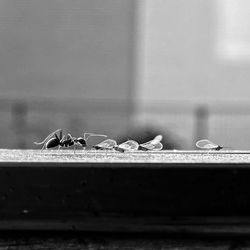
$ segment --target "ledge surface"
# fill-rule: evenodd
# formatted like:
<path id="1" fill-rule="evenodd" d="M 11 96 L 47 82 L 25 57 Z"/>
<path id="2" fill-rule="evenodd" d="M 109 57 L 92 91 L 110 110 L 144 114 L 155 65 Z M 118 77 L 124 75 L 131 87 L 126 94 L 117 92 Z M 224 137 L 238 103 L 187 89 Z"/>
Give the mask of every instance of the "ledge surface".
<path id="1" fill-rule="evenodd" d="M 207 233 L 211 232 L 222 233 L 250 233 L 250 151 L 173 151 L 121 153 L 110 151 L 55 150 L 1 150 L 0 151 L 0 230 L 72 230 L 116 232 L 186 232 Z"/>
<path id="2" fill-rule="evenodd" d="M 143 163 L 147 164 L 156 163 L 161 163 L 165 164 L 174 163 L 219 163 L 217 164 L 226 163 L 250 163 L 250 151 L 236 151 L 238 150 L 230 151 L 203 151 L 199 150 L 193 151 L 171 150 L 165 150 L 153 152 L 154 151 L 139 151 L 122 153 L 115 151 L 93 150 L 76 150 L 75 152 L 72 150 L 17 150 L 0 149 L 0 164 L 4 162 L 35 162 L 40 163 L 44 162 L 83 163 Z"/>

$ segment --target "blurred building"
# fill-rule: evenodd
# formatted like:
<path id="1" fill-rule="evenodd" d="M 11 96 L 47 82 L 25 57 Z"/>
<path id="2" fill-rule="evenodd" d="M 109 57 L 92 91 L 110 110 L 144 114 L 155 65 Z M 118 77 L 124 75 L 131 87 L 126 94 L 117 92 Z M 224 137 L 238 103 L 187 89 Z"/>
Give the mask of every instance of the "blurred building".
<path id="1" fill-rule="evenodd" d="M 250 104 L 249 100 L 250 62 L 250 4 L 245 0 L 215 0 L 211 1 L 201 0 L 84 0 L 80 1 L 34 0 L 0 0 L 0 7 L 0 137 L 0 147 L 17 148 L 34 148 L 33 141 L 42 139 L 53 130 L 61 128 L 79 137 L 84 131 L 103 133 L 115 138 L 128 133 L 139 127 L 151 127 L 175 139 L 183 149 L 192 149 L 196 139 L 207 137 L 221 144 L 244 149 L 250 148 L 250 141 L 246 140 L 250 135 Z"/>
<path id="2" fill-rule="evenodd" d="M 1 0 L 0 5 L 0 86 L 1 138 L 0 147 L 34 147 L 33 140 L 39 140 L 57 128 L 61 128 L 71 132 L 77 136 L 82 135 L 83 131 L 105 133 L 111 136 L 116 136 L 122 131 L 127 130 L 133 106 L 134 70 L 134 39 L 136 0 L 85 0 L 81 1 L 33 0 Z"/>
<path id="3" fill-rule="evenodd" d="M 249 98 L 250 84 L 250 3 L 246 0 L 215 0 L 211 1 L 201 0 L 193 0 L 189 1 L 181 0 L 153 0 L 142 1 L 140 24 L 140 43 L 139 66 L 137 88 L 138 99 L 137 108 L 141 122 L 156 123 L 169 130 L 179 138 L 185 148 L 192 148 L 195 140 L 205 137 L 233 148 L 250 148 L 250 141 L 246 138 L 250 138 L 250 105 Z"/>

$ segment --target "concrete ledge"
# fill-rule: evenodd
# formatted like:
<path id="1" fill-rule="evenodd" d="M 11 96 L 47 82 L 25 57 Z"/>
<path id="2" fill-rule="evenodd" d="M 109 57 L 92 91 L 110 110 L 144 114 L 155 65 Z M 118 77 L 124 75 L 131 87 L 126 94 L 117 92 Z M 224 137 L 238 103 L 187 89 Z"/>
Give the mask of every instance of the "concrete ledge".
<path id="1" fill-rule="evenodd" d="M 213 152 L 191 151 L 186 152 L 164 151 L 154 153 L 146 152 L 127 153 L 96 151 L 78 151 L 74 154 L 71 150 L 58 151 L 22 150 L 0 150 L 0 229 L 45 230 L 67 230 L 136 232 L 152 231 L 183 232 L 188 231 L 213 232 L 250 233 L 250 155 L 247 151 L 241 152 Z"/>

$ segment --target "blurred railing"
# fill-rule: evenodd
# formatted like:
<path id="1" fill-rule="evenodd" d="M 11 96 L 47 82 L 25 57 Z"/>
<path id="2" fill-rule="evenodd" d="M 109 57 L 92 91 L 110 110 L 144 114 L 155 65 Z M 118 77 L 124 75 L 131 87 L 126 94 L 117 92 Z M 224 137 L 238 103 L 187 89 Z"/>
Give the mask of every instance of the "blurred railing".
<path id="1" fill-rule="evenodd" d="M 79 136 L 85 131 L 89 131 L 105 133 L 112 137 L 118 137 L 125 134 L 130 135 L 132 130 L 136 128 L 150 127 L 156 128 L 168 137 L 169 136 L 178 144 L 181 149 L 190 149 L 194 148 L 195 141 L 202 138 L 209 138 L 220 144 L 239 149 L 246 149 L 250 148 L 250 114 L 250 105 L 246 103 L 236 105 L 232 103 L 225 104 L 204 105 L 188 103 L 160 103 L 146 106 L 138 110 L 134 110 L 131 106 L 128 101 L 112 100 L 86 100 L 82 101 L 62 100 L 14 100 L 0 99 L 0 134 L 1 138 L 0 143 L 0 148 L 34 148 L 33 141 L 40 140 L 53 130 L 60 128 Z"/>
<path id="2" fill-rule="evenodd" d="M 0 148 L 34 148 L 33 142 L 42 139 L 54 130 L 61 128 L 66 131 L 70 131 L 74 135 L 79 136 L 83 134 L 83 132 L 100 132 L 115 136 L 123 131 L 128 129 L 129 117 L 131 112 L 131 108 L 128 102 L 123 101 L 101 100 L 80 101 L 64 100 L 0 100 L 0 135 L 2 139 L 0 142 Z"/>
<path id="3" fill-rule="evenodd" d="M 216 102 L 209 104 L 205 104 L 189 102 L 180 102 L 176 101 L 176 102 L 157 103 L 141 107 L 138 112 L 137 121 L 147 124 L 155 124 L 167 133 L 173 135 L 182 149 L 195 149 L 195 142 L 199 139 L 209 138 L 209 139 L 232 149 L 250 149 L 250 129 L 250 103 L 245 102 Z"/>

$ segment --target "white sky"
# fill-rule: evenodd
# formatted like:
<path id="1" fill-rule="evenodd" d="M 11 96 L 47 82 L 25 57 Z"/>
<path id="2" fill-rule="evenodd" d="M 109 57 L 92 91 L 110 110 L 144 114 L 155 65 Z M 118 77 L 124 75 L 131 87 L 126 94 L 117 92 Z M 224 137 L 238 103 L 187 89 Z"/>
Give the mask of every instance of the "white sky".
<path id="1" fill-rule="evenodd" d="M 218 52 L 221 57 L 225 59 L 236 60 L 250 60 L 250 0 L 217 0 L 218 36 Z"/>

